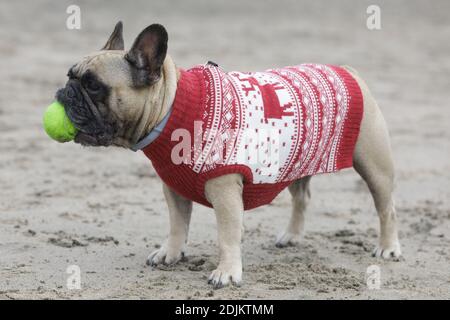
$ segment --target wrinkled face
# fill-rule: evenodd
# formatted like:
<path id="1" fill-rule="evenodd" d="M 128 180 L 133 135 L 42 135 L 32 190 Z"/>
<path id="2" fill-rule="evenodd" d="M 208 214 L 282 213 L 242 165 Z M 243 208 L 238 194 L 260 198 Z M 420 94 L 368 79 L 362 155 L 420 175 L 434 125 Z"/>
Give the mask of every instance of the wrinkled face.
<path id="1" fill-rule="evenodd" d="M 94 53 L 85 57 L 79 62 L 70 68 L 67 75 L 69 79 L 65 87 L 59 90 L 56 95 L 57 100 L 64 105 L 67 114 L 79 132 L 75 138 L 75 142 L 91 146 L 107 146 L 111 145 L 124 134 L 128 122 L 131 122 L 144 104 L 147 90 L 134 86 L 131 76 L 131 68 L 125 57 L 125 51 L 108 51 Z"/>
<path id="2" fill-rule="evenodd" d="M 90 146 L 100 146 L 123 145 L 117 142 L 126 140 L 129 127 L 138 121 L 148 97 L 149 89 L 160 79 L 162 64 L 166 55 L 167 45 L 167 33 L 161 25 L 152 25 L 143 30 L 135 41 L 131 49 L 127 52 L 123 50 L 122 25 L 119 21 L 104 48 L 100 51 L 88 55 L 69 69 L 67 76 L 69 78 L 64 88 L 57 90 L 56 99 L 64 105 L 67 115 L 79 131 L 75 138 L 75 142 Z"/>

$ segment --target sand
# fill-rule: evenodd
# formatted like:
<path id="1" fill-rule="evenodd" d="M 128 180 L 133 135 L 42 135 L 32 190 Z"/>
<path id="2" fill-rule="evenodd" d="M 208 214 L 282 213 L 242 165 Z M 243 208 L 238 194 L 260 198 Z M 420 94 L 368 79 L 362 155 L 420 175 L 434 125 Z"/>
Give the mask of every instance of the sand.
<path id="1" fill-rule="evenodd" d="M 131 299 L 260 299 L 450 299 L 450 161 L 450 109 L 448 91 L 450 87 L 450 25 L 447 15 L 450 9 L 449 1 L 381 1 L 381 30 L 370 31 L 365 26 L 368 1 L 205 1 L 144 1 L 129 3 L 125 1 L 58 1 L 11 1 L 2 3 L 0 13 L 0 194 L 0 299 Z M 153 22 L 163 23 L 170 33 L 169 52 L 180 67 L 187 67 L 213 59 L 227 70 L 256 70 L 307 62 L 345 64 L 355 67 L 368 83 L 388 122 L 397 172 L 396 198 L 400 235 L 404 256 L 400 261 L 380 261 L 369 255 L 377 241 L 378 219 L 365 184 L 353 170 L 312 178 L 312 202 L 307 212 L 305 234 L 299 246 L 279 249 L 274 246 L 275 237 L 286 226 L 290 213 L 289 192 L 283 192 L 272 204 L 246 213 L 243 249 L 244 281 L 241 288 L 232 287 L 214 291 L 206 284 L 206 278 L 217 263 L 216 224 L 212 210 L 198 205 L 194 206 L 187 257 L 176 266 L 152 269 L 145 265 L 146 256 L 166 238 L 168 226 L 168 215 L 158 177 L 143 154 L 115 148 L 85 148 L 72 143 L 61 145 L 49 140 L 40 126 L 44 109 L 53 99 L 55 91 L 65 83 L 67 71 L 82 55 L 101 48 L 118 19 L 124 20 L 126 47 L 130 46 L 138 32 Z M 81 6 L 82 30 L 65 29 L 66 9 L 72 2 Z M 382 272 L 380 290 L 369 290 L 366 284 L 366 269 L 377 264 Z M 81 290 L 69 290 L 66 285 L 69 265 L 79 265 L 81 272 Z"/>

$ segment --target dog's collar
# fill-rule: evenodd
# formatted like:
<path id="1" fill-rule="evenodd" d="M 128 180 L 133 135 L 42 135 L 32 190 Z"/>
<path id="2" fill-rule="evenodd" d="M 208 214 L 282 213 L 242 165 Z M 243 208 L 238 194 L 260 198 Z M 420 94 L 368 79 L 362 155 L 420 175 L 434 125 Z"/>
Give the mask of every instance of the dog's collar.
<path id="1" fill-rule="evenodd" d="M 139 141 L 133 146 L 132 145 L 131 150 L 136 151 L 143 149 L 149 145 L 160 135 L 168 121 L 171 113 L 172 111 L 172 106 L 169 111 L 164 117 L 160 123 L 151 130 L 149 134 Z M 220 66 L 216 63 L 212 61 L 207 61 L 204 66 L 209 66 L 218 67 Z"/>
<path id="2" fill-rule="evenodd" d="M 149 134 L 139 141 L 133 146 L 132 145 L 131 150 L 135 151 L 135 152 L 142 149 L 146 147 L 150 144 L 160 135 L 168 121 L 171 113 L 172 111 L 172 107 L 164 117 L 159 124 L 154 127 L 149 133 Z"/>

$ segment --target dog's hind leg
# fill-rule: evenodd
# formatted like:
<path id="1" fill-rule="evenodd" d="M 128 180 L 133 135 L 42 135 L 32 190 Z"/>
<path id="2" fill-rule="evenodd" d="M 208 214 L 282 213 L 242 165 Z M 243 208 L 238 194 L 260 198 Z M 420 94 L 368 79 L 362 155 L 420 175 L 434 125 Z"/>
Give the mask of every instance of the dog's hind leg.
<path id="1" fill-rule="evenodd" d="M 292 196 L 292 210 L 290 220 L 288 226 L 284 232 L 277 238 L 276 242 L 276 246 L 280 248 L 295 244 L 299 239 L 303 231 L 304 225 L 304 212 L 311 197 L 309 185 L 312 177 L 308 176 L 295 181 L 289 186 L 289 190 Z"/>
<path id="2" fill-rule="evenodd" d="M 388 258 L 401 256 L 401 251 L 397 231 L 397 221 L 393 197 L 394 183 L 394 168 L 387 126 L 379 108 L 375 100 L 372 96 L 366 84 L 359 77 L 354 70 L 349 70 L 358 82 L 362 90 L 364 101 L 364 113 L 359 136 L 355 148 L 353 159 L 354 168 L 360 175 L 367 184 L 373 198 L 380 222 L 380 235 L 378 247 L 374 250 L 373 255 L 379 257 Z"/>
<path id="3" fill-rule="evenodd" d="M 354 168 L 360 175 L 367 184 L 373 198 L 380 221 L 380 234 L 378 247 L 374 250 L 373 255 L 377 257 L 389 258 L 390 257 L 400 257 L 401 251 L 397 233 L 397 221 L 393 197 L 394 181 L 394 174 L 389 145 L 382 142 L 372 140 L 372 146 L 364 145 L 357 145 L 354 156 Z"/>
<path id="4" fill-rule="evenodd" d="M 147 264 L 152 265 L 157 265 L 162 263 L 170 265 L 180 261 L 184 254 L 184 248 L 187 242 L 188 232 L 192 209 L 192 201 L 186 199 L 182 197 L 169 188 L 167 185 L 163 184 L 163 189 L 166 201 L 169 209 L 170 229 L 169 236 L 165 243 L 161 247 L 150 254 L 147 260 Z"/>

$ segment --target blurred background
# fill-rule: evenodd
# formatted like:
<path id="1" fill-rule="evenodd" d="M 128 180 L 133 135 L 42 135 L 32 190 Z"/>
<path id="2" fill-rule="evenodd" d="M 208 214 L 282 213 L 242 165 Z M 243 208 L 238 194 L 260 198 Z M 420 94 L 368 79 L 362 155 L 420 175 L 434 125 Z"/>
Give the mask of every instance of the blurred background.
<path id="1" fill-rule="evenodd" d="M 0 298 L 291 298 L 450 298 L 449 252 L 450 236 L 450 135 L 449 131 L 450 45 L 450 2 L 445 0 L 425 1 L 363 1 L 359 0 L 319 1 L 280 0 L 260 1 L 241 0 L 237 1 L 1 1 L 0 9 Z M 50 140 L 43 131 L 41 121 L 46 106 L 52 102 L 56 90 L 65 83 L 67 70 L 84 55 L 102 48 L 118 19 L 123 21 L 126 48 L 130 47 L 137 34 L 148 25 L 159 22 L 169 31 L 169 53 L 179 67 L 186 68 L 212 59 L 226 70 L 254 71 L 309 62 L 351 65 L 365 79 L 379 103 L 390 130 L 397 171 L 397 206 L 404 260 L 396 263 L 370 259 L 370 252 L 377 240 L 378 220 L 366 186 L 352 170 L 314 178 L 312 182 L 312 202 L 307 214 L 305 238 L 298 248 L 274 249 L 274 239 L 289 220 L 290 201 L 287 192 L 280 195 L 271 205 L 246 213 L 246 232 L 244 246 L 244 287 L 238 290 L 229 288 L 213 292 L 207 287 L 205 278 L 217 262 L 215 218 L 209 209 L 195 205 L 187 260 L 175 267 L 151 270 L 143 264 L 147 255 L 164 240 L 167 233 L 167 211 L 158 179 L 147 159 L 141 154 L 119 149 L 85 148 L 71 143 L 60 145 Z M 380 265 L 382 280 L 381 290 L 369 291 L 365 282 L 367 266 Z M 68 265 L 79 265 L 82 273 L 82 290 L 69 290 L 66 285 Z M 81 11 L 81 30 L 69 30 L 66 26 L 69 5 L 78 5 Z M 381 8 L 381 30 L 369 30 L 367 7 L 374 4 Z"/>

